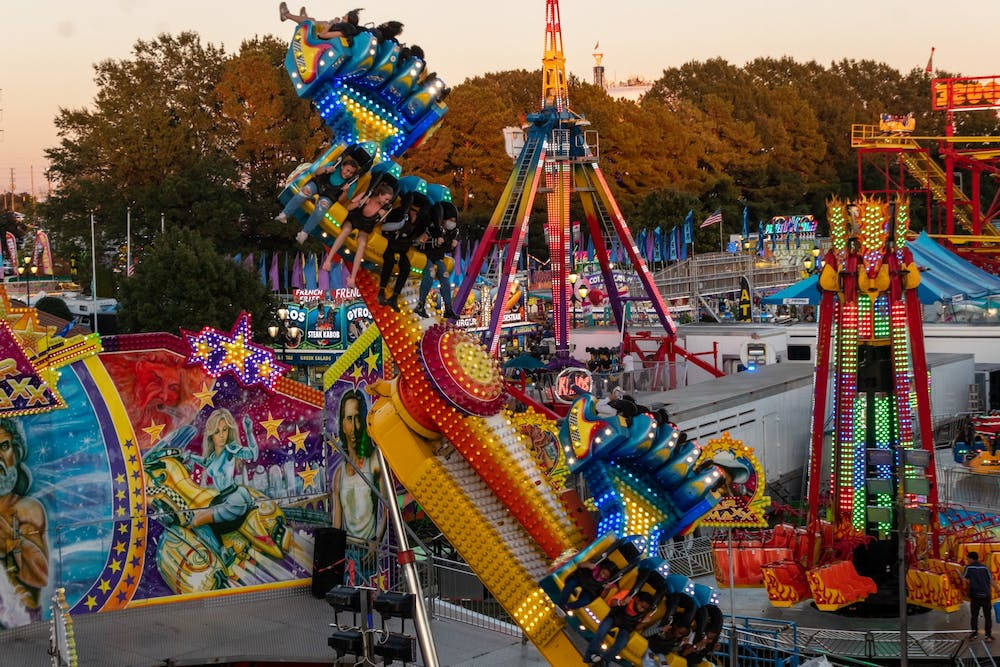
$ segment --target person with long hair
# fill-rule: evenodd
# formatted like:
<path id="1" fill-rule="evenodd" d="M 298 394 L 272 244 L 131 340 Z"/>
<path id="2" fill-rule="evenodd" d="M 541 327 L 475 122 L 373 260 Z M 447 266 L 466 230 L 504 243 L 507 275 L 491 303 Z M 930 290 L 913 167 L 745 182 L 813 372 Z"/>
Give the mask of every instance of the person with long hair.
<path id="1" fill-rule="evenodd" d="M 210 414 L 204 426 L 201 455 L 187 454 L 188 459 L 202 466 L 204 472 L 203 485 L 211 478 L 211 483 L 218 492 L 214 504 L 209 507 L 194 510 L 190 525 L 223 559 L 229 561 L 232 554 L 224 553 L 221 542 L 213 526 L 220 529 L 240 521 L 255 505 L 249 489 L 236 483 L 236 476 L 241 473 L 245 463 L 255 460 L 259 455 L 259 448 L 252 431 L 252 421 L 248 415 L 244 415 L 243 422 L 247 444 L 242 445 L 237 424 L 231 412 L 224 408 L 218 408 Z"/>
<path id="2" fill-rule="evenodd" d="M 414 193 L 407 193 L 401 197 L 401 204 L 391 211 L 382 225 L 381 231 L 387 243 L 383 256 L 383 264 L 380 276 L 378 304 L 387 305 L 395 311 L 400 310 L 397 299 L 402 291 L 409 276 L 411 266 L 407 252 L 413 244 L 425 237 L 426 218 L 420 215 L 420 207 L 414 200 Z M 390 285 L 393 269 L 398 263 L 398 273 L 391 290 L 391 295 L 387 297 L 385 291 Z"/>
<path id="3" fill-rule="evenodd" d="M 371 193 L 366 192 L 358 194 L 346 206 L 349 212 L 346 220 L 342 223 L 341 230 L 327 254 L 322 265 L 323 271 L 329 271 L 336 254 L 354 229 L 358 229 L 357 245 L 351 270 L 347 282 L 348 287 L 356 287 L 356 277 L 363 260 L 369 236 L 386 215 L 395 197 L 395 192 L 391 186 L 386 183 L 379 183 Z"/>
<path id="4" fill-rule="evenodd" d="M 332 510 L 332 527 L 344 529 L 349 536 L 370 541 L 379 541 L 385 530 L 385 514 L 379 511 L 377 495 L 367 482 L 378 484 L 379 467 L 372 442 L 366 430 L 367 404 L 363 392 L 352 388 L 342 395 L 339 408 L 338 435 L 342 451 L 351 460 L 343 459 L 333 473 L 332 482 L 333 497 Z"/>

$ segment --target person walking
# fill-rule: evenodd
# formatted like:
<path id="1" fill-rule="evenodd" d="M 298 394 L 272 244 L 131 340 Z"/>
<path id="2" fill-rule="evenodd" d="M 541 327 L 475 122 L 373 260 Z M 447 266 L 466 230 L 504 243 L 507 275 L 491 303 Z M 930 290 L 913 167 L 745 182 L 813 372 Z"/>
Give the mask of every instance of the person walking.
<path id="1" fill-rule="evenodd" d="M 992 582 L 989 568 L 979 560 L 978 552 L 968 552 L 967 558 L 968 563 L 962 576 L 969 581 L 969 593 L 971 617 L 971 626 L 972 632 L 970 639 L 978 639 L 978 618 L 980 609 L 983 613 L 985 634 L 984 640 L 988 642 L 992 641 L 991 594 L 991 586 Z"/>

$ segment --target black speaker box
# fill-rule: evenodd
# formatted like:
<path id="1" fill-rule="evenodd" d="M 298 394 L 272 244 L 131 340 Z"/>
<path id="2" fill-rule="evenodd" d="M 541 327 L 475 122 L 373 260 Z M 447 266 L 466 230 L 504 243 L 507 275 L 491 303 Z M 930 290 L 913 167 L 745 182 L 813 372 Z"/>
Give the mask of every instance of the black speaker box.
<path id="1" fill-rule="evenodd" d="M 322 599 L 330 589 L 343 583 L 345 566 L 346 540 L 347 536 L 346 531 L 335 528 L 316 528 L 314 534 L 314 558 L 311 591 L 314 597 Z"/>

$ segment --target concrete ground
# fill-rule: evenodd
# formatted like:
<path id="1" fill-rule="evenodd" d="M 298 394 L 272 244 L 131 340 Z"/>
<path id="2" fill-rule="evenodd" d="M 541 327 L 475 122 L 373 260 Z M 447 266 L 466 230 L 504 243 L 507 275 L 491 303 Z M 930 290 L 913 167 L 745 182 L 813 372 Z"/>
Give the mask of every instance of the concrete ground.
<path id="1" fill-rule="evenodd" d="M 325 601 L 312 598 L 306 589 L 294 589 L 294 594 L 262 596 L 253 594 L 198 602 L 170 604 L 124 611 L 79 616 L 73 619 L 80 667 L 148 667 L 168 665 L 194 665 L 242 660 L 333 663 L 334 653 L 326 644 L 334 614 Z M 545 662 L 531 644 L 522 645 L 520 638 L 450 620 L 434 619 L 433 630 L 440 664 L 456 667 L 542 666 Z M 22 667 L 46 667 L 51 664 L 48 649 L 48 624 L 35 625 L 0 633 L 0 664 Z M 389 624 L 390 631 L 398 632 L 401 623 L 396 619 Z M 352 615 L 341 613 L 340 622 L 350 624 Z M 412 625 L 407 623 L 405 633 L 414 635 Z"/>

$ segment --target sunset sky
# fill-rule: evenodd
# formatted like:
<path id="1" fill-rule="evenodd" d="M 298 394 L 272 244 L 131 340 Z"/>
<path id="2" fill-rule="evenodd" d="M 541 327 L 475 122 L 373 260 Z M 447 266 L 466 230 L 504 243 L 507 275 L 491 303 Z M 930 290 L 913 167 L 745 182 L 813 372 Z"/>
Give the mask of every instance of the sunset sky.
<path id="1" fill-rule="evenodd" d="M 994 44 L 996 26 L 1000 23 L 1000 2 L 964 2 L 825 0 L 698 0 L 621 0 L 613 3 L 590 0 L 562 0 L 562 21 L 568 70 L 589 80 L 594 42 L 599 41 L 609 79 L 623 79 L 637 74 L 655 80 L 663 68 L 719 56 L 739 65 L 758 56 L 788 56 L 825 63 L 842 58 L 881 60 L 904 71 L 925 65 L 932 45 L 936 47 L 934 66 L 968 75 L 1000 74 Z M 52 121 L 59 107 L 88 106 L 95 93 L 92 64 L 106 58 L 127 58 L 136 39 L 149 39 L 161 32 L 198 31 L 204 40 L 223 44 L 228 51 L 237 50 L 242 39 L 257 34 L 291 35 L 293 23 L 279 23 L 277 3 L 269 0 L 42 0 L 17 2 L 6 0 L 0 10 L 0 98 L 2 138 L 0 145 L 0 190 L 10 190 L 10 168 L 14 168 L 17 191 L 30 190 L 29 169 L 34 166 L 36 192 L 45 193 L 43 150 L 58 141 Z M 364 0 L 363 21 L 399 20 L 407 26 L 401 39 L 421 44 L 427 53 L 430 67 L 453 85 L 482 72 L 539 67 L 544 27 L 544 0 L 438 0 L 415 2 Z M 359 3 L 353 0 L 348 3 L 312 2 L 306 6 L 313 15 L 334 16 Z"/>

